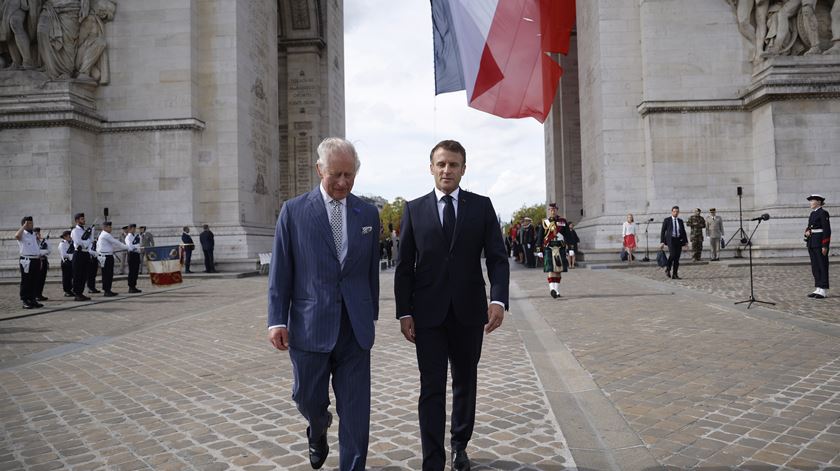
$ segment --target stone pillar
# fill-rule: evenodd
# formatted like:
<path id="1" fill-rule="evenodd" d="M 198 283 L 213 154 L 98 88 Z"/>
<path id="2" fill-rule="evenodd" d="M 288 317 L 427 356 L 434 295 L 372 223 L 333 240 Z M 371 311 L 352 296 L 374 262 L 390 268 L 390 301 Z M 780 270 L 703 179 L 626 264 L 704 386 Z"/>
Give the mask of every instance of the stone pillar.
<path id="1" fill-rule="evenodd" d="M 572 33 L 569 55 L 555 55 L 554 57 L 563 67 L 563 75 L 552 108 L 544 125 L 546 146 L 546 203 L 557 202 L 559 213 L 571 221 L 580 221 L 582 209 L 582 190 L 581 167 L 579 85 L 577 55 L 577 36 Z"/>

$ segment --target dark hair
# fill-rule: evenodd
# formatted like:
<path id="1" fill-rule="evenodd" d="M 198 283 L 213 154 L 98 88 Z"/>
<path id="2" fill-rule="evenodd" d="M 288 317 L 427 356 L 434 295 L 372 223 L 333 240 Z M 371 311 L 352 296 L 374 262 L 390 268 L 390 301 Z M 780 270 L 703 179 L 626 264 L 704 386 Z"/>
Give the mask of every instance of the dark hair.
<path id="1" fill-rule="evenodd" d="M 26 224 L 26 222 L 30 222 L 33 221 L 33 217 L 31 216 L 26 216 L 22 218 L 21 223 L 22 226 Z"/>
<path id="2" fill-rule="evenodd" d="M 66 230 L 62 232 L 61 236 L 62 238 L 67 237 L 69 237 L 71 235 L 71 231 L 67 230 Z"/>
<path id="3" fill-rule="evenodd" d="M 188 226 L 184 226 L 183 228 L 183 232 L 187 232 L 189 228 Z"/>
<path id="4" fill-rule="evenodd" d="M 79 212 L 74 215 L 74 220 L 78 220 L 80 218 L 85 217 L 85 214 L 83 212 Z"/>
<path id="5" fill-rule="evenodd" d="M 452 140 L 443 140 L 436 144 L 432 149 L 430 153 L 430 162 L 432 162 L 434 153 L 439 149 L 443 149 L 452 152 L 459 153 L 463 158 L 463 162 L 464 166 L 466 162 L 466 152 L 464 148 L 458 141 Z"/>
<path id="6" fill-rule="evenodd" d="M 146 230 L 147 227 L 145 226 L 139 226 L 139 229 L 144 230 Z"/>
<path id="7" fill-rule="evenodd" d="M 136 224 L 132 224 L 134 223 L 128 225 L 130 226 L 127 227 L 131 228 L 135 228 L 137 227 Z"/>
<path id="8" fill-rule="evenodd" d="M 675 209 L 679 210 L 680 209 L 678 205 L 677 207 L 676 205 L 672 207 L 671 210 L 673 211 Z"/>
<path id="9" fill-rule="evenodd" d="M 204 224 L 203 227 L 203 229 L 208 230 L 209 230 L 209 226 L 208 224 Z"/>
<path id="10" fill-rule="evenodd" d="M 102 223 L 103 226 L 107 226 L 112 227 L 112 221 L 106 221 Z"/>

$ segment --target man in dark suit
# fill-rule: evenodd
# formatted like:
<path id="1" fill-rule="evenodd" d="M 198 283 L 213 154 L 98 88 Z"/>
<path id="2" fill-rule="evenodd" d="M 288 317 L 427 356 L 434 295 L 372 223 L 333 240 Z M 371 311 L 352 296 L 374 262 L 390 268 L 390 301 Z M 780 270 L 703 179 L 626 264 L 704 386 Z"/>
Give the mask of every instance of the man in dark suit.
<path id="1" fill-rule="evenodd" d="M 209 229 L 209 225 L 205 224 L 203 226 L 203 231 L 199 237 L 204 257 L 205 273 L 215 273 L 214 252 L 214 234 Z"/>
<path id="2" fill-rule="evenodd" d="M 466 154 L 458 141 L 445 140 L 437 144 L 430 154 L 430 170 L 435 180 L 435 189 L 430 193 L 407 203 L 404 209 L 395 278 L 396 315 L 400 320 L 402 333 L 408 341 L 415 343 L 420 377 L 419 417 L 424 471 L 441 471 L 445 468 L 446 454 L 444 445 L 445 431 L 447 367 L 451 365 L 453 397 L 451 437 L 452 470 L 470 470 L 466 449 L 473 431 L 475 417 L 477 373 L 484 333 L 490 333 L 501 325 L 508 306 L 509 265 L 495 211 L 489 198 L 461 190 L 458 185 L 465 172 Z M 489 307 L 480 263 L 483 250 L 486 255 L 486 265 L 491 286 Z"/>
<path id="3" fill-rule="evenodd" d="M 379 275 L 379 243 L 380 223 L 377 209 L 350 193 L 359 167 L 358 155 L 351 143 L 341 138 L 327 138 L 318 147 L 317 171 L 322 183 L 310 192 L 285 202 L 278 219 L 270 268 L 268 318 L 269 340 L 276 349 L 289 351 L 294 375 L 293 398 L 309 425 L 307 429 L 310 464 L 316 470 L 322 466 L 328 455 L 327 431 L 332 421 L 329 407 L 329 385 L 331 375 L 339 416 L 339 461 L 341 471 L 364 470 L 369 439 L 370 407 L 370 353 L 374 340 L 374 322 L 378 317 Z"/>
<path id="4" fill-rule="evenodd" d="M 683 247 L 687 245 L 688 241 L 683 220 L 679 218 L 679 206 L 673 206 L 671 212 L 671 217 L 665 218 L 661 228 L 660 242 L 663 250 L 667 244 L 669 251 L 668 263 L 666 267 L 666 277 L 674 279 L 681 279 L 678 275 L 679 261 Z"/>

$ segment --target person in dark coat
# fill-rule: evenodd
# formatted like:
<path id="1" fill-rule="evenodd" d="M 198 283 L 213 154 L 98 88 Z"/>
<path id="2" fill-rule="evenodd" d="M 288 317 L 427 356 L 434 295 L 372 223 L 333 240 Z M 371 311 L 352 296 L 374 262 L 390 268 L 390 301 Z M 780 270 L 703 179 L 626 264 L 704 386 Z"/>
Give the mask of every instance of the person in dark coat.
<path id="1" fill-rule="evenodd" d="M 209 230 L 209 227 L 206 223 L 203 227 L 203 231 L 200 235 L 200 244 L 201 244 L 204 257 L 205 273 L 215 273 L 214 248 L 214 236 L 213 232 Z"/>
<path id="2" fill-rule="evenodd" d="M 829 286 L 829 262 L 828 258 L 831 235 L 831 231 L 828 212 L 823 207 L 825 199 L 822 195 L 812 194 L 808 198 L 812 210 L 809 219 L 808 225 L 804 233 L 810 258 L 812 271 L 815 283 L 815 291 L 807 296 L 817 299 L 825 299 Z"/>
<path id="3" fill-rule="evenodd" d="M 183 232 L 181 237 L 182 241 L 182 247 L 184 254 L 184 259 L 185 273 L 192 273 L 190 269 L 192 251 L 194 250 L 194 242 L 192 238 L 189 234 L 189 227 L 185 226 L 183 228 Z"/>

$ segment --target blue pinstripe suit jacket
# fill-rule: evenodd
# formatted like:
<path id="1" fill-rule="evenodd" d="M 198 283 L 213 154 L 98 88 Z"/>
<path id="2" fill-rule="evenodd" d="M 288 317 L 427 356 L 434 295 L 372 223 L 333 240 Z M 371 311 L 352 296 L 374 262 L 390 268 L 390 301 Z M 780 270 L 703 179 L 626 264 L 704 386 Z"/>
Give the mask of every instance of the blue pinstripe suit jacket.
<path id="1" fill-rule="evenodd" d="M 379 241 L 380 223 L 377 209 L 351 194 L 347 198 L 347 219 L 348 251 L 343 268 L 339 260 L 320 189 L 316 186 L 313 191 L 294 198 L 284 204 L 277 222 L 269 278 L 268 326 L 284 324 L 289 328 L 289 347 L 312 352 L 329 352 L 333 350 L 339 334 L 342 300 L 345 305 L 357 341 L 362 348 L 371 349 L 374 341 L 374 320 L 378 319 L 379 275 Z"/>

